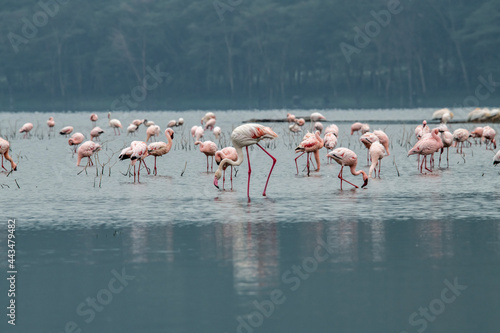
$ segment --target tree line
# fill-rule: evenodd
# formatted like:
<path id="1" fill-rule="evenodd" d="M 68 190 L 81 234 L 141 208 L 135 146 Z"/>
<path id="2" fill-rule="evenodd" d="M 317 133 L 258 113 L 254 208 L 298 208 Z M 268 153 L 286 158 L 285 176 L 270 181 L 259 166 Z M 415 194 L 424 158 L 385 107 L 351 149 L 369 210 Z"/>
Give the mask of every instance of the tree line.
<path id="1" fill-rule="evenodd" d="M 495 95 L 495 88 L 500 82 L 498 42 L 500 35 L 500 2 L 495 0 L 420 0 L 356 0 L 352 1 L 334 0 L 191 0 L 114 0 L 102 1 L 66 0 L 4 0 L 0 13 L 0 106 L 1 110 L 102 109 L 273 108 L 388 107 L 452 106 L 478 103 L 490 105 L 500 101 Z M 481 78 L 489 81 L 489 98 L 466 99 L 476 95 Z"/>

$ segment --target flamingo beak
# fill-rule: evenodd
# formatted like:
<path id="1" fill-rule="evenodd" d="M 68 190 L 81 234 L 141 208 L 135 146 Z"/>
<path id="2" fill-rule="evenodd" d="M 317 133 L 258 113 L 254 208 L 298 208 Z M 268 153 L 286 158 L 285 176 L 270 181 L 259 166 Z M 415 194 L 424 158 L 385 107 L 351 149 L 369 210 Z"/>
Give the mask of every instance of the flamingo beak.
<path id="1" fill-rule="evenodd" d="M 215 176 L 214 178 L 214 183 L 213 183 L 216 188 L 219 189 L 218 182 L 217 178 Z"/>
<path id="2" fill-rule="evenodd" d="M 368 184 L 368 177 L 365 181 L 364 179 L 364 184 L 360 187 L 362 188 L 366 187 Z"/>

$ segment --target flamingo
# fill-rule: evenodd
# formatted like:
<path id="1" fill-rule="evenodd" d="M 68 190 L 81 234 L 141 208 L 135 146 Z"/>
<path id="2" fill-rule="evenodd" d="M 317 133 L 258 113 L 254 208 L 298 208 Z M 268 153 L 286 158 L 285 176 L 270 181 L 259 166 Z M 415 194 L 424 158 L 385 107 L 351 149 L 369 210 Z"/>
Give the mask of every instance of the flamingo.
<path id="1" fill-rule="evenodd" d="M 213 133 L 216 139 L 219 139 L 219 137 L 221 134 L 221 128 L 217 126 L 215 128 L 214 126 Z"/>
<path id="2" fill-rule="evenodd" d="M 144 120 L 136 119 L 134 120 L 133 120 L 131 124 L 135 125 L 138 129 L 140 125 L 143 124 Z"/>
<path id="3" fill-rule="evenodd" d="M 380 143 L 384 146 L 387 156 L 391 155 L 390 154 L 389 149 L 389 139 L 385 132 L 384 132 L 381 130 L 376 130 L 372 133 L 375 134 L 378 138 Z"/>
<path id="4" fill-rule="evenodd" d="M 132 133 L 135 137 L 135 133 L 138 129 L 138 126 L 132 123 L 133 124 L 130 124 L 127 128 L 127 137 L 129 134 L 132 135 Z"/>
<path id="5" fill-rule="evenodd" d="M 154 125 L 149 127 L 148 126 L 146 133 L 147 135 L 146 142 L 150 142 L 149 141 L 152 136 L 156 142 L 156 137 L 159 136 L 160 131 L 160 127 L 158 125 Z"/>
<path id="6" fill-rule="evenodd" d="M 493 149 L 496 149 L 496 139 L 495 141 L 496 132 L 494 129 L 489 126 L 485 126 L 483 129 L 483 133 L 481 139 L 482 141 L 486 141 L 486 147 L 488 150 L 488 146 L 490 143 L 493 144 Z"/>
<path id="7" fill-rule="evenodd" d="M 3 158 L 7 159 L 10 163 L 11 165 L 11 169 L 15 171 L 17 170 L 17 165 L 9 154 L 10 143 L 6 140 L 2 138 L 0 138 L 0 155 L 2 155 L 2 168 L 7 171 L 3 164 Z"/>
<path id="8" fill-rule="evenodd" d="M 368 177 L 365 171 L 359 170 L 356 171 L 357 161 L 357 155 L 351 150 L 347 148 L 338 148 L 327 154 L 327 157 L 334 159 L 337 163 L 341 165 L 341 169 L 337 177 L 340 179 L 340 187 L 342 191 L 342 180 L 350 184 L 356 188 L 359 187 L 348 181 L 343 178 L 343 170 L 344 166 L 349 166 L 351 173 L 355 176 L 362 174 L 364 184 L 360 187 L 364 188 L 368 183 Z"/>
<path id="9" fill-rule="evenodd" d="M 78 132 L 75 132 L 68 141 L 68 144 L 71 146 L 75 146 L 74 148 L 74 152 L 78 151 L 77 150 L 77 146 L 81 144 L 84 140 L 85 138 L 83 134 Z"/>
<path id="10" fill-rule="evenodd" d="M 196 126 L 194 133 L 192 128 L 191 131 L 192 135 L 195 139 L 195 142 L 200 140 L 204 135 L 204 131 L 203 127 L 199 126 Z"/>
<path id="11" fill-rule="evenodd" d="M 324 146 L 327 150 L 327 152 L 336 148 L 337 142 L 337 137 L 334 133 L 330 132 L 331 133 L 326 133 L 323 139 L 324 141 Z M 330 159 L 327 159 L 327 161 L 330 161 Z"/>
<path id="12" fill-rule="evenodd" d="M 294 117 L 296 116 L 290 113 L 287 113 L 287 121 L 290 122 L 295 122 L 296 117 Z"/>
<path id="13" fill-rule="evenodd" d="M 94 113 L 93 112 L 90 116 L 90 120 L 91 120 L 93 126 L 95 127 L 96 125 L 96 123 L 98 119 L 98 115 Z"/>
<path id="14" fill-rule="evenodd" d="M 310 115 L 311 122 L 317 122 L 321 120 L 326 120 L 326 119 L 322 114 L 318 112 L 315 112 Z"/>
<path id="15" fill-rule="evenodd" d="M 201 125 L 202 125 L 206 122 L 211 119 L 216 119 L 216 117 L 214 113 L 212 112 L 207 112 L 201 119 Z"/>
<path id="16" fill-rule="evenodd" d="M 475 141 L 476 146 L 477 144 L 476 138 L 481 138 L 483 135 L 483 127 L 477 127 L 471 132 L 470 133 L 471 137 L 475 139 Z M 482 142 L 483 141 L 480 141 L 480 145 Z"/>
<path id="17" fill-rule="evenodd" d="M 54 117 L 49 117 L 49 121 L 48 119 L 47 124 L 49 128 L 49 135 L 50 137 L 50 132 L 53 132 L 55 124 Z"/>
<path id="18" fill-rule="evenodd" d="M 179 118 L 176 125 L 179 126 L 183 126 L 184 122 L 184 119 L 183 118 Z"/>
<path id="19" fill-rule="evenodd" d="M 144 159 L 149 155 L 148 151 L 148 147 L 145 142 L 137 141 L 133 141 L 130 146 L 122 150 L 119 156 L 119 160 L 131 159 L 131 166 L 134 166 L 134 184 L 136 180 L 136 174 L 137 174 L 137 181 L 139 182 L 141 164 L 143 163 L 149 175 L 149 170 L 145 163 Z M 136 173 L 136 168 L 135 164 L 139 159 L 139 167 L 137 173 Z"/>
<path id="20" fill-rule="evenodd" d="M 316 130 L 320 132 L 321 135 L 322 132 L 324 127 L 322 123 L 320 122 L 316 122 L 314 125 L 314 130 Z"/>
<path id="21" fill-rule="evenodd" d="M 500 163 L 500 151 L 498 151 L 495 155 L 493 159 L 493 163 L 495 166 Z M 0 145 L 1 147 L 1 142 Z M 1 149 L 0 151 L 1 153 Z"/>
<path id="22" fill-rule="evenodd" d="M 171 128 L 177 126 L 177 121 L 175 120 L 171 120 L 167 123 L 167 127 Z"/>
<path id="23" fill-rule="evenodd" d="M 88 158 L 88 162 L 86 166 L 90 166 L 93 165 L 91 158 L 94 153 L 98 151 L 102 148 L 99 144 L 92 141 L 87 141 L 81 145 L 78 149 L 78 153 L 77 166 L 79 166 L 82 158 L 87 157 Z"/>
<path id="24" fill-rule="evenodd" d="M 422 123 L 422 125 L 418 125 L 415 129 L 415 135 L 418 141 L 419 140 L 420 140 L 423 135 L 429 133 L 430 133 L 430 129 L 427 125 L 427 123 L 425 119 Z"/>
<path id="25" fill-rule="evenodd" d="M 369 178 L 372 178 L 372 172 L 377 169 L 376 168 L 378 164 L 378 176 L 380 179 L 380 172 L 381 162 L 382 158 L 386 155 L 386 150 L 385 148 L 380 142 L 376 141 L 371 144 L 369 151 L 372 163 L 371 164 L 368 174 Z M 375 177 L 376 175 L 376 170 L 375 172 Z"/>
<path id="26" fill-rule="evenodd" d="M 439 166 L 440 168 L 441 156 L 443 153 L 445 147 L 447 150 L 447 167 L 449 167 L 449 148 L 453 143 L 453 134 L 446 130 L 441 126 L 437 129 L 439 130 L 439 135 L 441 139 L 443 144 L 443 148 L 441 149 L 439 161 Z"/>
<path id="27" fill-rule="evenodd" d="M 204 153 L 206 155 L 207 159 L 207 174 L 208 172 L 208 165 L 209 167 L 208 158 L 209 156 L 213 156 L 212 157 L 211 171 L 213 171 L 213 161 L 215 154 L 217 151 L 217 146 L 214 142 L 210 141 L 206 141 L 202 142 L 201 141 L 197 141 L 193 144 L 198 145 L 199 145 L 200 152 Z"/>
<path id="28" fill-rule="evenodd" d="M 121 122 L 117 119 L 111 119 L 111 112 L 108 112 L 108 120 L 109 126 L 113 128 L 115 134 L 116 136 L 116 130 L 118 130 L 118 135 L 120 135 L 120 128 L 122 128 Z"/>
<path id="29" fill-rule="evenodd" d="M 305 123 L 305 119 L 303 118 L 298 118 L 300 119 L 296 119 L 295 122 L 298 126 L 303 126 Z"/>
<path id="30" fill-rule="evenodd" d="M 25 133 L 23 137 L 23 138 L 27 138 L 27 137 L 29 133 L 33 128 L 33 124 L 31 123 L 26 123 L 19 129 L 19 133 Z"/>
<path id="31" fill-rule="evenodd" d="M 295 160 L 298 175 L 298 170 L 297 159 L 307 152 L 307 175 L 309 176 L 310 172 L 309 163 L 309 154 L 313 152 L 316 160 L 317 166 L 316 172 L 320 170 L 320 165 L 319 150 L 323 147 L 324 143 L 323 139 L 320 136 L 320 132 L 316 131 L 314 135 L 310 135 L 305 137 L 304 139 L 295 150 L 295 152 L 302 152 Z"/>
<path id="32" fill-rule="evenodd" d="M 408 153 L 408 156 L 416 154 L 425 156 L 420 166 L 420 172 L 422 172 L 424 163 L 425 161 L 425 169 L 432 173 L 432 170 L 427 168 L 427 155 L 432 155 L 440 149 L 443 148 L 443 143 L 438 135 L 439 130 L 436 128 L 432 130 L 430 135 L 423 136 L 414 146 Z"/>
<path id="33" fill-rule="evenodd" d="M 220 150 L 215 153 L 215 160 L 217 164 L 218 166 L 222 160 L 227 158 L 235 162 L 238 160 L 238 155 L 236 149 L 233 147 L 227 147 Z M 223 188 L 224 190 L 225 175 L 225 171 L 227 168 L 228 164 L 226 164 L 223 168 Z M 230 176 L 231 184 L 231 191 L 233 187 L 232 180 L 233 167 L 231 164 L 231 172 Z"/>
<path id="34" fill-rule="evenodd" d="M 91 130 L 90 134 L 91 140 L 92 142 L 95 137 L 97 142 L 99 137 L 104 131 L 99 127 L 95 127 Z"/>
<path id="35" fill-rule="evenodd" d="M 459 128 L 453 132 L 454 141 L 457 143 L 457 152 L 458 154 L 459 150 L 458 148 L 460 144 L 460 153 L 462 153 L 463 147 L 464 142 L 469 140 L 470 134 L 468 130 L 461 128 Z"/>
<path id="36" fill-rule="evenodd" d="M 365 132 L 367 133 L 362 134 L 360 138 L 360 142 L 364 145 L 367 150 L 367 163 L 368 165 L 370 161 L 370 157 L 369 150 L 373 142 L 377 142 L 379 141 L 379 137 L 373 133 L 369 132 Z"/>
<path id="37" fill-rule="evenodd" d="M 325 129 L 325 135 L 329 133 L 333 133 L 336 137 L 338 137 L 339 131 L 338 125 L 332 124 Z"/>
<path id="38" fill-rule="evenodd" d="M 152 121 L 148 121 L 147 119 L 144 119 L 143 122 L 144 126 L 149 127 L 154 125 L 156 124 Z"/>
<path id="39" fill-rule="evenodd" d="M 289 130 L 294 133 L 297 133 L 302 131 L 301 127 L 296 123 L 294 123 L 289 125 Z"/>
<path id="40" fill-rule="evenodd" d="M 214 126 L 215 126 L 216 120 L 215 118 L 212 118 L 208 120 L 205 124 L 205 129 L 212 130 L 213 130 Z"/>
<path id="41" fill-rule="evenodd" d="M 62 128 L 59 133 L 61 135 L 65 135 L 66 137 L 73 132 L 73 127 L 71 126 L 67 126 L 63 128 Z"/>
<path id="42" fill-rule="evenodd" d="M 219 167 L 214 176 L 214 184 L 218 189 L 218 181 L 221 177 L 222 170 L 226 164 L 235 166 L 237 165 L 241 165 L 244 159 L 242 148 L 246 147 L 248 162 L 248 177 L 247 194 L 248 200 L 250 200 L 249 191 L 251 172 L 251 168 L 248 150 L 248 146 L 255 144 L 264 151 L 267 155 L 271 157 L 273 161 L 263 192 L 263 196 L 266 196 L 266 191 L 269 180 L 276 162 L 276 158 L 269 153 L 258 143 L 263 139 L 273 139 L 279 136 L 269 127 L 253 123 L 246 124 L 241 125 L 234 129 L 231 135 L 232 142 L 237 152 L 238 157 L 237 161 L 233 161 L 227 158 L 221 161 Z"/>
<path id="43" fill-rule="evenodd" d="M 432 116 L 432 119 L 438 119 L 444 124 L 454 117 L 454 114 L 447 108 L 442 108 L 444 109 L 440 109 L 434 112 Z"/>
<path id="44" fill-rule="evenodd" d="M 167 143 L 163 142 L 156 142 L 149 144 L 147 148 L 149 155 L 150 155 L 154 156 L 155 160 L 154 165 L 154 169 L 153 171 L 154 175 L 157 175 L 156 159 L 159 155 L 161 157 L 169 152 L 172 146 L 172 140 L 174 136 L 174 132 L 171 128 L 167 128 L 164 132 L 167 138 Z"/>
<path id="45" fill-rule="evenodd" d="M 370 131 L 370 129 L 369 125 L 365 123 L 356 122 L 351 125 L 351 135 L 355 134 L 353 133 L 355 132 L 359 132 L 360 130 L 361 134 L 362 134 L 366 133 Z"/>

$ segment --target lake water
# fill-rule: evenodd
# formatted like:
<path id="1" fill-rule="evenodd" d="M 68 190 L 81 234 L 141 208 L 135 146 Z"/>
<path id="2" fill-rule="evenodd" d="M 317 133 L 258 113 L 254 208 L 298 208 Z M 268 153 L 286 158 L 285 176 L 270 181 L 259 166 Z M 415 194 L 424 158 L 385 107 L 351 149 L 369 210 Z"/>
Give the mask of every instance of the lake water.
<path id="1" fill-rule="evenodd" d="M 294 150 L 302 135 L 290 136 L 287 123 L 268 123 L 280 137 L 266 145 L 277 160 L 265 198 L 261 195 L 272 160 L 258 148 L 251 150 L 252 173 L 249 203 L 246 196 L 247 162 L 242 163 L 233 181 L 233 191 L 218 191 L 213 185 L 213 172 L 206 173 L 206 158 L 194 146 L 188 130 L 199 123 L 205 111 L 112 113 L 126 127 L 134 119 L 146 118 L 161 126 L 163 134 L 167 121 L 184 117 L 184 128 L 176 128 L 173 150 L 158 160 L 158 177 L 141 172 L 140 184 L 126 174 L 130 162 L 117 160 L 118 152 L 133 140 L 145 140 L 145 129 L 141 126 L 135 138 L 115 135 L 107 125 L 106 112 L 100 112 L 98 124 L 107 132 L 101 136 L 105 147 L 99 154 L 100 163 L 105 163 L 103 175 L 96 176 L 96 168 L 79 168 L 64 136 L 47 137 L 47 117 L 54 116 L 57 130 L 70 124 L 87 136 L 92 127 L 88 113 L 0 113 L 0 136 L 10 138 L 13 160 L 19 160 L 18 172 L 0 173 L 2 218 L 0 222 L 0 268 L 7 278 L 7 220 L 16 220 L 16 327 L 7 324 L 8 281 L 0 282 L 1 332 L 176 332 L 181 333 L 208 332 L 499 332 L 497 314 L 500 307 L 500 270 L 499 169 L 491 165 L 494 152 L 479 145 L 465 148 L 462 156 L 451 147 L 449 165 L 426 174 L 418 173 L 415 156 L 406 157 L 414 142 L 413 128 L 424 119 L 430 120 L 433 110 L 321 110 L 328 120 L 340 126 L 339 146 L 349 147 L 359 155 L 359 167 L 367 172 L 366 150 L 349 131 L 352 121 L 372 121 L 372 129 L 383 129 L 391 139 L 391 155 L 383 158 L 381 179 L 372 179 L 366 189 L 340 188 L 338 177 L 339 165 L 326 163 L 326 149 L 321 150 L 322 169 L 308 177 L 305 171 L 305 157 L 299 159 L 299 175 L 295 175 Z M 229 144 L 230 130 L 251 118 L 284 118 L 288 110 L 216 112 L 218 125 L 224 134 L 220 142 L 208 131 L 204 139 Z M 31 138 L 10 137 L 28 120 L 36 125 Z M 345 178 L 361 186 L 362 179 L 344 171 Z M 466 110 L 454 110 L 455 120 L 466 119 Z M 473 129 L 475 125 L 455 123 L 449 127 Z M 297 116 L 308 116 L 311 111 L 293 110 Z M 153 167 L 153 157 L 146 158 L 149 167 Z"/>

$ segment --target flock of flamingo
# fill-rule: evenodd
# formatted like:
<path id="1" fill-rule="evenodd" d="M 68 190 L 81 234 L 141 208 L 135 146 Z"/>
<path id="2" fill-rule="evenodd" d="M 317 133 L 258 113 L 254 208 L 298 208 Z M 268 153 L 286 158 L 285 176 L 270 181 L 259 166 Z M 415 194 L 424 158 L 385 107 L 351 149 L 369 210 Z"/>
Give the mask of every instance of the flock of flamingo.
<path id="1" fill-rule="evenodd" d="M 362 170 L 357 170 L 358 157 L 354 151 L 343 147 L 336 148 L 340 129 L 334 124 L 324 127 L 321 121 L 326 121 L 325 117 L 317 112 L 310 114 L 312 132 L 308 131 L 294 151 L 301 154 L 295 158 L 297 173 L 299 173 L 297 161 L 303 154 L 307 154 L 306 164 L 308 177 L 312 165 L 316 172 L 320 170 L 319 149 L 326 148 L 328 161 L 333 160 L 341 166 L 338 176 L 341 190 L 344 181 L 358 189 L 358 186 L 343 178 L 343 168 L 348 167 L 353 176 L 362 175 L 363 181 L 362 188 L 367 186 L 369 178 L 380 175 L 381 160 L 389 154 L 389 137 L 381 130 L 370 131 L 369 124 L 357 122 L 351 125 L 351 137 L 355 133 L 360 133 L 359 141 L 367 148 L 367 160 L 370 167 L 368 173 Z M 205 154 L 207 159 L 207 174 L 209 170 L 209 157 L 212 157 L 211 169 L 213 173 L 213 159 L 215 158 L 218 168 L 215 172 L 213 184 L 219 189 L 219 181 L 222 176 L 224 189 L 226 167 L 231 166 L 231 189 L 232 187 L 232 167 L 241 165 L 244 160 L 243 147 L 246 151 L 248 167 L 247 197 L 250 198 L 250 179 L 252 170 L 248 150 L 249 146 L 255 145 L 261 149 L 273 160 L 262 195 L 265 196 L 270 177 L 277 160 L 259 142 L 264 139 L 274 139 L 279 136 L 271 128 L 260 124 L 250 123 L 238 126 L 231 133 L 232 147 L 226 147 L 220 150 L 214 142 L 206 140 L 202 142 L 205 130 L 213 131 L 214 137 L 219 138 L 222 130 L 216 125 L 216 115 L 212 112 L 207 112 L 201 119 L 201 126 L 192 126 L 191 133 L 201 153 Z M 450 147 L 455 146 L 460 154 L 465 143 L 471 144 L 469 138 L 478 138 L 486 144 L 486 148 L 496 149 L 495 130 L 489 126 L 477 127 L 471 132 L 466 129 L 460 128 L 451 133 L 446 124 L 454 115 L 447 109 L 441 109 L 433 113 L 433 118 L 441 121 L 437 128 L 431 129 L 425 120 L 415 128 L 416 144 L 408 151 L 408 155 L 418 155 L 418 169 L 422 174 L 425 170 L 431 173 L 434 166 L 434 154 L 439 152 L 439 166 L 445 147 L 447 151 L 447 162 L 449 167 L 448 151 Z M 146 126 L 146 141 L 132 141 L 129 147 L 124 148 L 119 155 L 120 160 L 130 159 L 130 165 L 134 167 L 134 182 L 139 180 L 141 168 L 145 168 L 149 174 L 150 170 L 145 163 L 145 158 L 150 155 L 155 158 L 153 174 L 157 175 L 156 158 L 167 154 L 171 149 L 174 137 L 173 127 L 183 126 L 185 120 L 181 119 L 169 121 L 164 133 L 168 142 L 146 143 L 160 135 L 160 127 L 151 121 L 138 119 L 132 121 L 127 128 L 127 135 L 134 135 L 141 125 Z M 93 165 L 91 157 L 103 147 L 97 141 L 104 130 L 95 125 L 99 117 L 94 113 L 89 117 L 94 127 L 90 132 L 90 140 L 84 142 L 85 136 L 77 131 L 68 139 L 68 144 L 75 147 L 78 167 L 84 157 L 88 158 L 87 166 Z M 0 154 L 2 158 L 2 168 L 7 171 L 3 163 L 4 158 L 10 162 L 12 171 L 17 170 L 17 165 L 9 154 L 10 145 L 7 140 L 0 138 Z M 306 122 L 303 118 L 297 118 L 288 112 L 287 117 L 290 132 L 295 133 L 301 132 Z M 115 135 L 121 135 L 122 126 L 120 120 L 111 118 L 111 113 L 108 113 L 108 124 L 113 130 Z M 19 130 L 26 138 L 33 127 L 33 123 L 26 123 Z M 60 135 L 69 136 L 73 131 L 73 126 L 66 126 L 59 131 Z M 48 119 L 49 135 L 54 131 L 55 124 L 54 117 Z M 500 150 L 493 158 L 494 165 L 500 164 Z M 310 155 L 314 155 L 315 165 Z M 137 170 L 135 165 L 139 162 Z"/>

